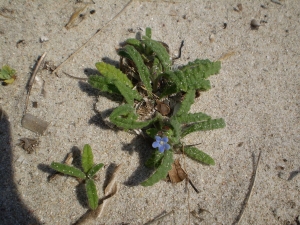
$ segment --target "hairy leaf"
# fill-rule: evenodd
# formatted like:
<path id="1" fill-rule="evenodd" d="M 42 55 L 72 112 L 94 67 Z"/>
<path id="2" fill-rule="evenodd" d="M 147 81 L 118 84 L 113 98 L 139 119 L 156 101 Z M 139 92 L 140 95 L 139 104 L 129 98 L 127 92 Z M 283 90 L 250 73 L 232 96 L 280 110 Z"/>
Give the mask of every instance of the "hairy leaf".
<path id="1" fill-rule="evenodd" d="M 164 152 L 164 155 L 161 161 L 161 163 L 155 172 L 145 181 L 140 184 L 143 186 L 151 186 L 156 183 L 160 180 L 166 178 L 167 175 L 170 170 L 171 170 L 173 161 L 173 153 L 171 149 Z"/>
<path id="2" fill-rule="evenodd" d="M 121 128 L 128 129 L 140 129 L 147 126 L 155 120 L 155 119 L 150 120 L 141 122 L 139 121 L 137 121 L 138 116 L 136 114 L 133 107 L 131 105 L 127 104 L 117 107 L 113 112 L 112 112 L 109 118 L 112 123 Z"/>
<path id="3" fill-rule="evenodd" d="M 83 179 L 87 178 L 86 177 L 86 176 L 82 171 L 77 168 L 70 166 L 69 166 L 65 164 L 54 162 L 52 162 L 51 167 L 53 169 L 59 172 L 72 176 L 77 177 Z"/>
<path id="4" fill-rule="evenodd" d="M 188 134 L 189 134 L 196 131 L 203 131 L 212 130 L 220 128 L 224 128 L 225 127 L 225 123 L 224 119 L 220 118 L 221 119 L 212 119 L 202 122 L 196 123 L 186 127 L 187 128 L 183 128 L 182 134 L 181 136 L 182 138 Z"/>
<path id="5" fill-rule="evenodd" d="M 180 124 L 176 118 L 177 117 L 173 117 L 170 119 L 170 123 L 173 129 L 172 128 L 173 134 L 171 138 L 170 136 L 170 142 L 171 140 L 172 144 L 176 144 L 180 142 L 181 130 Z"/>
<path id="6" fill-rule="evenodd" d="M 93 180 L 91 179 L 87 179 L 85 186 L 86 184 L 86 191 L 88 199 L 89 205 L 89 207 L 93 210 L 95 210 L 98 206 L 98 198 L 96 186 Z"/>
<path id="7" fill-rule="evenodd" d="M 151 38 L 151 34 L 152 32 L 150 27 L 147 27 L 146 30 L 146 36 L 149 38 Z"/>
<path id="8" fill-rule="evenodd" d="M 92 168 L 94 163 L 93 159 L 93 155 L 92 150 L 89 144 L 85 144 L 83 150 L 81 162 L 82 162 L 82 167 L 84 171 L 84 173 L 86 173 Z"/>
<path id="9" fill-rule="evenodd" d="M 180 70 L 184 72 L 185 76 L 187 74 L 195 74 L 196 77 L 201 79 L 205 79 L 212 75 L 219 73 L 221 67 L 221 63 L 220 61 L 212 62 L 209 60 L 208 59 L 204 60 L 197 59 L 193 62 L 190 62 L 186 65 L 180 68 Z"/>
<path id="10" fill-rule="evenodd" d="M 146 161 L 145 166 L 151 168 L 156 168 L 160 165 L 161 161 L 164 156 L 164 154 L 160 153 L 159 150 L 156 149 L 152 154 L 150 158 Z"/>
<path id="11" fill-rule="evenodd" d="M 96 165 L 95 165 L 88 171 L 87 175 L 89 178 L 93 178 L 95 175 L 104 165 L 105 164 L 101 163 Z"/>
<path id="12" fill-rule="evenodd" d="M 159 130 L 155 128 L 150 128 L 146 130 L 147 135 L 154 139 L 157 134 Z"/>
<path id="13" fill-rule="evenodd" d="M 211 165 L 215 165 L 214 159 L 209 156 L 209 155 L 194 147 L 188 146 L 190 147 L 184 147 L 184 153 L 189 157 L 200 162 Z"/>
<path id="14" fill-rule="evenodd" d="M 150 78 L 150 73 L 142 58 L 140 54 L 133 46 L 128 45 L 124 48 L 134 63 L 137 69 L 141 80 L 145 86 L 148 92 L 151 93 L 152 91 L 151 83 Z"/>
<path id="15" fill-rule="evenodd" d="M 169 71 L 171 67 L 171 62 L 170 57 L 167 51 L 163 45 L 157 41 L 151 39 L 146 36 L 143 36 L 144 40 L 143 42 L 145 43 L 146 47 L 150 48 L 155 54 L 160 61 L 163 67 L 164 71 Z"/>
<path id="16" fill-rule="evenodd" d="M 121 94 L 117 87 L 113 84 L 113 79 L 96 75 L 94 75 L 89 77 L 88 81 L 91 86 L 100 90 L 104 92 L 114 93 L 117 94 Z"/>
<path id="17" fill-rule="evenodd" d="M 190 109 L 191 106 L 194 102 L 195 94 L 195 90 L 190 90 L 185 94 L 184 99 L 181 103 L 180 107 L 176 113 L 175 115 L 176 117 L 180 117 L 186 114 L 187 114 Z"/>
<path id="18" fill-rule="evenodd" d="M 118 80 L 113 80 L 114 84 L 118 89 L 125 99 L 127 103 L 133 105 L 134 101 L 134 99 L 141 100 L 142 98 L 137 91 L 138 90 L 132 89 L 130 88 L 120 81 Z"/>
<path id="19" fill-rule="evenodd" d="M 128 44 L 132 46 L 136 49 L 141 53 L 142 53 L 144 48 L 140 40 L 134 39 L 135 38 L 131 38 L 126 40 L 126 44 Z M 128 58 L 128 54 L 127 57 L 125 55 L 125 59 L 126 58 Z M 119 50 L 118 53 L 119 55 Z M 121 48 L 120 50 L 122 50 Z M 129 58 L 130 60 L 130 57 Z"/>
<path id="20" fill-rule="evenodd" d="M 125 74 L 120 71 L 120 70 L 109 64 L 102 62 L 98 62 L 97 64 L 96 62 L 96 67 L 103 76 L 106 77 L 110 78 L 114 80 L 117 80 L 123 83 L 127 86 L 131 88 L 133 87 L 132 83 L 131 82 Z"/>
<path id="21" fill-rule="evenodd" d="M 200 113 L 195 113 L 191 114 L 191 113 L 186 114 L 186 111 L 183 115 L 182 113 L 181 116 L 178 116 L 176 117 L 179 123 L 184 124 L 192 123 L 196 122 L 205 121 L 211 119 L 211 117 L 204 113 L 198 112 Z"/>

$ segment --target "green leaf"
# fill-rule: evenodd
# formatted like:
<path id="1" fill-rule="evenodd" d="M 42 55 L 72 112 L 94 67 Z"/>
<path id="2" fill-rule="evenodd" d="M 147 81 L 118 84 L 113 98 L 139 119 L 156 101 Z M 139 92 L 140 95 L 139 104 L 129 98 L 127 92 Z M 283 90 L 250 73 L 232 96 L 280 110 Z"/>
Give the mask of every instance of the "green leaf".
<path id="1" fill-rule="evenodd" d="M 164 152 L 164 155 L 161 161 L 161 163 L 155 172 L 145 181 L 140 184 L 143 186 L 151 186 L 156 183 L 160 180 L 166 178 L 167 175 L 170 170 L 171 170 L 173 161 L 173 152 L 171 149 Z"/>
<path id="2" fill-rule="evenodd" d="M 114 84 L 118 89 L 122 95 L 125 99 L 128 104 L 133 105 L 134 101 L 134 99 L 141 100 L 142 98 L 137 91 L 138 90 L 132 89 L 130 88 L 120 81 L 118 80 L 114 80 L 113 82 Z"/>
<path id="3" fill-rule="evenodd" d="M 104 165 L 105 164 L 101 163 L 99 164 L 98 164 L 94 166 L 88 171 L 87 176 L 92 179 L 95 175 Z"/>
<path id="4" fill-rule="evenodd" d="M 157 134 L 159 130 L 155 128 L 150 128 L 146 130 L 147 135 L 152 138 L 154 139 Z"/>
<path id="5" fill-rule="evenodd" d="M 128 45 L 124 48 L 134 63 L 137 69 L 141 80 L 149 93 L 152 93 L 152 90 L 150 78 L 150 73 L 142 58 L 140 54 L 133 46 Z"/>
<path id="6" fill-rule="evenodd" d="M 50 167 L 55 170 L 62 173 L 72 176 L 77 177 L 83 179 L 87 178 L 86 177 L 86 175 L 80 170 L 74 167 L 70 166 L 69 166 L 65 164 L 54 162 L 53 161 Z"/>
<path id="7" fill-rule="evenodd" d="M 210 165 L 215 165 L 214 159 L 209 156 L 209 155 L 194 147 L 188 146 L 190 147 L 184 147 L 184 153 L 189 157 L 193 159 L 202 163 L 204 163 Z"/>
<path id="8" fill-rule="evenodd" d="M 92 150 L 90 146 L 91 145 L 85 144 L 87 145 L 84 145 L 82 157 L 81 161 L 82 163 L 82 167 L 84 171 L 84 173 L 86 173 L 92 168 L 94 163 L 93 160 L 93 155 Z"/>
<path id="9" fill-rule="evenodd" d="M 133 107 L 127 103 L 116 108 L 111 114 L 109 118 L 112 123 L 121 128 L 128 129 L 140 129 L 145 127 L 155 121 L 155 118 L 151 120 L 145 121 L 137 121 L 138 116 L 136 114 Z"/>
<path id="10" fill-rule="evenodd" d="M 164 156 L 164 154 L 160 153 L 159 150 L 156 149 L 152 154 L 150 158 L 146 161 L 145 166 L 149 168 L 156 168 L 160 165 L 161 161 Z"/>
<path id="11" fill-rule="evenodd" d="M 190 62 L 186 65 L 180 68 L 180 70 L 184 72 L 184 74 L 195 74 L 197 78 L 207 79 L 210 75 L 218 74 L 220 70 L 221 66 L 221 62 L 220 61 L 212 62 L 209 60 L 208 59 L 204 60 L 197 59 L 193 62 Z"/>
<path id="12" fill-rule="evenodd" d="M 94 210 L 98 207 L 98 203 L 99 199 L 98 198 L 96 186 L 93 180 L 91 179 L 87 179 L 86 183 L 85 186 L 86 184 L 86 189 L 89 205 L 89 207 L 93 210 Z"/>
<path id="13" fill-rule="evenodd" d="M 132 46 L 141 53 L 142 53 L 144 48 L 140 40 L 134 39 L 135 38 L 131 38 L 126 40 L 126 44 L 128 44 Z M 125 56 L 122 57 L 128 58 L 130 59 L 130 57 L 128 57 L 128 54 L 127 57 Z M 118 53 L 119 55 L 119 50 Z M 120 50 L 122 50 L 121 48 Z"/>
<path id="14" fill-rule="evenodd" d="M 173 143 L 171 144 L 176 144 L 180 142 L 181 130 L 180 124 L 179 123 L 177 119 L 175 118 L 177 117 L 171 117 L 170 122 L 171 125 L 173 129 L 172 128 L 173 133 L 171 137 L 169 137 L 171 142 Z"/>
<path id="15" fill-rule="evenodd" d="M 191 105 L 194 103 L 195 94 L 195 90 L 190 90 L 185 94 L 184 99 L 181 103 L 180 107 L 176 113 L 175 114 L 176 117 L 180 117 L 187 114 L 190 109 Z"/>
<path id="16" fill-rule="evenodd" d="M 103 62 L 99 62 L 95 64 L 96 66 L 96 67 L 103 76 L 106 77 L 110 78 L 114 80 L 117 80 L 123 83 L 127 86 L 131 88 L 133 88 L 133 86 L 131 82 L 125 74 L 120 71 L 120 70 L 109 64 Z"/>
<path id="17" fill-rule="evenodd" d="M 143 42 L 145 43 L 146 47 L 152 50 L 160 61 L 163 67 L 164 71 L 168 71 L 171 69 L 171 65 L 172 63 L 169 55 L 167 51 L 163 45 L 157 41 L 151 39 L 146 36 L 143 36 L 144 40 Z"/>
<path id="18" fill-rule="evenodd" d="M 147 37 L 150 38 L 151 38 L 151 29 L 152 28 L 148 27 L 146 28 L 146 32 L 145 32 Z"/>
<path id="19" fill-rule="evenodd" d="M 206 114 L 201 112 L 197 113 L 192 113 L 194 114 L 190 113 L 186 114 L 186 111 L 183 115 L 182 113 L 181 116 L 176 116 L 177 119 L 179 123 L 184 124 L 192 123 L 196 122 L 205 121 L 211 119 L 211 117 Z"/>
<path id="20" fill-rule="evenodd" d="M 4 65 L 0 70 L 0 79 L 3 80 L 8 80 L 12 78 L 12 75 L 13 77 L 16 73 L 16 71 L 7 65 Z"/>
<path id="21" fill-rule="evenodd" d="M 113 80 L 106 77 L 95 75 L 89 77 L 88 82 L 91 86 L 100 90 L 104 92 L 114 93 L 117 94 L 121 94 L 117 87 L 113 84 Z"/>
<path id="22" fill-rule="evenodd" d="M 220 119 L 211 119 L 206 121 L 193 124 L 183 129 L 181 136 L 182 138 L 188 134 L 189 134 L 196 131 L 203 131 L 212 130 L 220 128 L 224 128 L 225 127 L 225 123 L 224 119 L 220 118 Z"/>

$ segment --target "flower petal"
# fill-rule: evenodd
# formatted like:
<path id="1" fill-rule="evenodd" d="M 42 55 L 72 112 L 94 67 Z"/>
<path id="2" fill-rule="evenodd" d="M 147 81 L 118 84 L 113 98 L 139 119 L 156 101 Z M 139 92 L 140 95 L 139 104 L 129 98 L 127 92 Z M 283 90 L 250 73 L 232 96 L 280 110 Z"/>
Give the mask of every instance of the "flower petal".
<path id="1" fill-rule="evenodd" d="M 159 142 L 155 141 L 157 142 L 153 142 L 152 145 L 153 148 L 156 148 L 162 145 L 159 144 Z"/>
<path id="2" fill-rule="evenodd" d="M 164 143 L 164 146 L 165 150 L 169 150 L 170 149 L 170 145 L 166 143 L 165 145 Z"/>
<path id="3" fill-rule="evenodd" d="M 167 142 L 168 142 L 168 137 L 164 136 L 165 137 L 161 138 L 162 141 Z"/>
<path id="4" fill-rule="evenodd" d="M 155 140 L 158 142 L 162 141 L 161 140 L 161 137 L 159 136 L 155 136 Z"/>
<path id="5" fill-rule="evenodd" d="M 162 146 L 159 146 L 158 150 L 159 148 L 159 152 L 163 153 L 165 149 L 163 145 L 160 145 Z"/>

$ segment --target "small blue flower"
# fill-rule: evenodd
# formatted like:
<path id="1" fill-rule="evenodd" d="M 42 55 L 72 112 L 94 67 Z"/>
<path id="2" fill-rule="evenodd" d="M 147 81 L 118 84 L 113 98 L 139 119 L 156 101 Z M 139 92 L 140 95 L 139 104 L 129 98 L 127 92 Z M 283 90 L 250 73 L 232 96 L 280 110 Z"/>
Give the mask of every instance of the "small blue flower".
<path id="1" fill-rule="evenodd" d="M 155 140 L 157 141 L 153 142 L 152 147 L 154 148 L 158 148 L 159 152 L 162 153 L 166 150 L 170 149 L 170 145 L 166 142 L 168 142 L 168 137 L 162 137 L 162 138 L 159 136 L 155 136 Z"/>

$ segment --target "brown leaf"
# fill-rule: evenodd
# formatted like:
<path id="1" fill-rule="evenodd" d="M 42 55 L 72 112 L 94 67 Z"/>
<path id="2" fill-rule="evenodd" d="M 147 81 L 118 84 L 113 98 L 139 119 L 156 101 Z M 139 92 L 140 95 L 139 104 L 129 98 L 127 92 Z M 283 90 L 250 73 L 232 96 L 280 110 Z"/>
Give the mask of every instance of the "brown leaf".
<path id="1" fill-rule="evenodd" d="M 179 159 L 176 159 L 172 165 L 172 169 L 170 170 L 168 174 L 172 183 L 178 183 L 186 179 L 187 178 L 187 174 L 186 173 L 182 168 L 179 162 Z"/>
<path id="2" fill-rule="evenodd" d="M 166 104 L 160 101 L 156 100 L 156 105 L 157 103 L 156 108 L 156 110 L 161 113 L 161 115 L 165 116 L 169 114 L 170 112 L 170 107 Z"/>
<path id="3" fill-rule="evenodd" d="M 22 147 L 28 154 L 31 154 L 35 149 L 35 148 L 38 144 L 38 140 L 36 139 L 25 138 L 21 138 L 20 140 L 19 138 L 20 142 L 18 145 Z"/>

